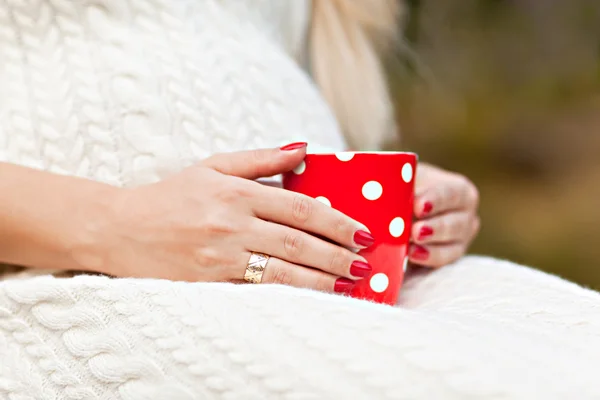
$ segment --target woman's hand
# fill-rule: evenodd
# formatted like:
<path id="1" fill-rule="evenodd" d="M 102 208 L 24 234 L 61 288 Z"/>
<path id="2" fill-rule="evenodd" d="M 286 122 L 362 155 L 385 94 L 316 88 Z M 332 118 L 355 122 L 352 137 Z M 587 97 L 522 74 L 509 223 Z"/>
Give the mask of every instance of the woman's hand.
<path id="1" fill-rule="evenodd" d="M 415 192 L 415 207 L 414 211 L 417 221 L 413 224 L 412 243 L 409 252 L 411 262 L 415 264 L 435 268 L 444 266 L 457 260 L 465 254 L 471 242 L 478 233 L 480 226 L 480 220 L 477 212 L 479 200 L 479 192 L 473 183 L 463 176 L 453 173 L 425 164 L 421 164 L 418 169 Z"/>
<path id="2" fill-rule="evenodd" d="M 263 282 L 286 284 L 325 291 L 346 292 L 352 288 L 354 281 L 370 275 L 371 268 L 362 257 L 347 248 L 365 248 L 374 240 L 360 223 L 310 197 L 281 189 L 262 185 L 253 180 L 271 176 L 291 170 L 304 159 L 307 144 L 299 143 L 281 148 L 215 155 L 162 182 L 125 191 L 118 200 L 116 215 L 104 230 L 103 246 L 95 252 L 108 272 L 117 276 L 147 277 L 189 281 L 235 281 L 243 278 L 251 252 L 265 253 L 272 256 L 263 275 Z"/>

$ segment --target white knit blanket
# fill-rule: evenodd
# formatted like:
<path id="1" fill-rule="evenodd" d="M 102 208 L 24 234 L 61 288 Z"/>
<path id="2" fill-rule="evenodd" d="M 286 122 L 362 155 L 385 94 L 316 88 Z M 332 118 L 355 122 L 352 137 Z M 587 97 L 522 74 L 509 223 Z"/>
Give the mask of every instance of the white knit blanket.
<path id="1" fill-rule="evenodd" d="M 0 398 L 13 399 L 444 399 L 599 399 L 598 368 L 600 364 L 600 295 L 557 278 L 504 262 L 481 258 L 469 258 L 432 274 L 420 272 L 409 278 L 398 307 L 384 306 L 343 297 L 273 285 L 196 284 L 150 280 L 116 279 L 86 276 L 68 279 L 47 277 L 3 281 L 0 286 Z"/>

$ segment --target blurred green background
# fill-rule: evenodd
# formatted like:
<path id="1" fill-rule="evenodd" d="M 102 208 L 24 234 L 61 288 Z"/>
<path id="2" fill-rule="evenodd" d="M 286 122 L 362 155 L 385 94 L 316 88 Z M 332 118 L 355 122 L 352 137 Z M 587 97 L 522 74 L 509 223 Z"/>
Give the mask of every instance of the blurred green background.
<path id="1" fill-rule="evenodd" d="M 481 193 L 482 232 L 470 252 L 505 258 L 554 273 L 592 288 L 600 289 L 600 0 L 413 0 L 407 2 L 407 12 L 403 27 L 405 40 L 396 56 L 390 58 L 388 63 L 402 136 L 401 143 L 391 146 L 419 152 L 421 159 L 467 175 L 479 186 Z"/>

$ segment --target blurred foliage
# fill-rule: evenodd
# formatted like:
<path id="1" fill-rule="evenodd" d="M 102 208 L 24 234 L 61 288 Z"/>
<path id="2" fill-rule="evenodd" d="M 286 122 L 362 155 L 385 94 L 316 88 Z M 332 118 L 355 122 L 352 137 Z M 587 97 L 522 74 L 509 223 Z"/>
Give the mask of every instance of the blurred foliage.
<path id="1" fill-rule="evenodd" d="M 401 141 L 390 146 L 417 151 L 422 160 L 468 175 L 479 187 L 482 194 L 481 211 L 484 226 L 471 252 L 505 258 L 551 272 L 600 290 L 600 0 L 407 0 L 407 15 L 403 25 L 405 41 L 388 63 L 401 132 Z"/>

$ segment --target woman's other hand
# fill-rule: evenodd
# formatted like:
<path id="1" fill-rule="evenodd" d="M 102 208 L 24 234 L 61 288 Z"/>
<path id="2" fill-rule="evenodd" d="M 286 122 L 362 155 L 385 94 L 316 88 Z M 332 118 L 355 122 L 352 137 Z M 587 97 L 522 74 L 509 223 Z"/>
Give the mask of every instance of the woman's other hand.
<path id="1" fill-rule="evenodd" d="M 160 183 L 123 191 L 115 205 L 117 210 L 115 216 L 103 231 L 102 246 L 93 251 L 93 257 L 83 257 L 101 264 L 96 268 L 118 276 L 147 277 L 189 281 L 235 281 L 243 278 L 252 251 L 272 256 L 263 275 L 263 283 L 277 283 L 326 291 L 346 292 L 351 289 L 355 280 L 370 276 L 371 268 L 362 257 L 347 248 L 365 248 L 374 240 L 360 223 L 310 197 L 278 188 L 259 184 L 254 180 L 290 171 L 302 161 L 306 153 L 306 143 L 297 143 L 280 148 L 219 154 L 209 158 Z"/>
<path id="2" fill-rule="evenodd" d="M 413 225 L 411 244 L 409 252 L 411 263 L 419 265 L 437 268 L 451 263 L 463 256 L 480 229 L 480 220 L 478 216 L 479 194 L 475 185 L 464 176 L 443 170 L 427 164 L 421 164 L 418 169 L 415 193 L 415 206 L 414 213 L 416 217 L 416 221 Z"/>

